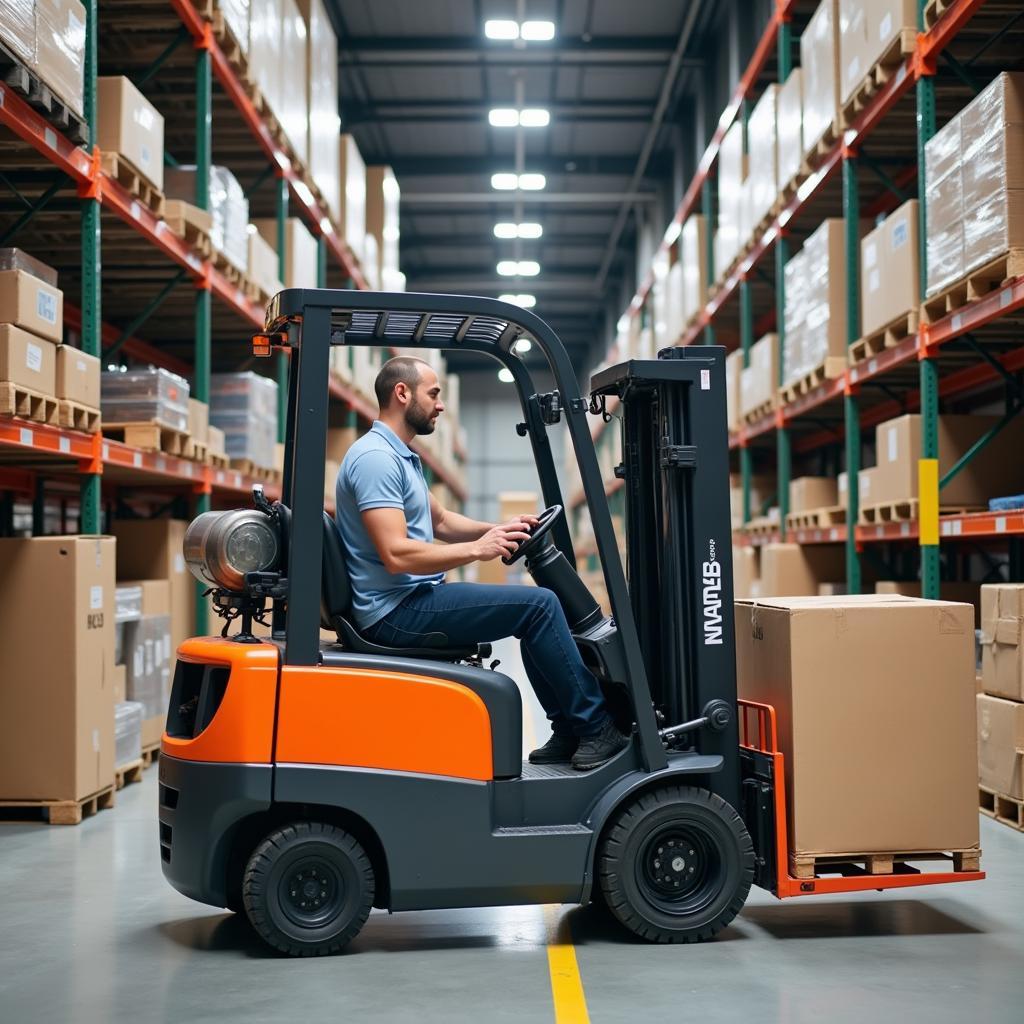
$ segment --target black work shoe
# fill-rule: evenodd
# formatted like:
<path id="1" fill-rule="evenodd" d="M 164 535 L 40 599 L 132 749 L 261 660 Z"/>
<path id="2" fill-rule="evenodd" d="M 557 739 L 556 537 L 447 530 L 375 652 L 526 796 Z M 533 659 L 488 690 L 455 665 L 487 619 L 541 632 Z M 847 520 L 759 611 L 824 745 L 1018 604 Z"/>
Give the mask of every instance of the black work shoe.
<path id="1" fill-rule="evenodd" d="M 597 735 L 580 738 L 578 748 L 571 760 L 572 767 L 581 771 L 592 770 L 604 764 L 628 745 L 630 739 L 619 731 L 610 718 Z"/>
<path id="2" fill-rule="evenodd" d="M 546 764 L 569 763 L 579 744 L 577 736 L 553 734 L 544 745 L 532 751 L 528 756 L 529 762 L 533 764 Z"/>

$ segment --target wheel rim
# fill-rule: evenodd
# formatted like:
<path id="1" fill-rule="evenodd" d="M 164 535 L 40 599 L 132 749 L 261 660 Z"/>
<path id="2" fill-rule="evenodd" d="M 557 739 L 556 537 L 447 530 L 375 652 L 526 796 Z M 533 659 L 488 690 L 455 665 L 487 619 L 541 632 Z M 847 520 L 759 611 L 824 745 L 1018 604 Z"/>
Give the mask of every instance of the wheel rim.
<path id="1" fill-rule="evenodd" d="M 636 882 L 647 901 L 662 912 L 673 915 L 689 915 L 699 912 L 712 903 L 721 890 L 724 870 L 715 838 L 708 829 L 693 821 L 673 821 L 655 829 L 643 842 L 636 864 Z"/>
<path id="2" fill-rule="evenodd" d="M 335 865 L 325 858 L 317 856 L 307 856 L 293 862 L 282 872 L 278 885 L 278 902 L 284 916 L 295 926 L 306 929 L 323 927 L 337 917 L 345 906 L 346 898 L 346 885 L 342 874 Z"/>

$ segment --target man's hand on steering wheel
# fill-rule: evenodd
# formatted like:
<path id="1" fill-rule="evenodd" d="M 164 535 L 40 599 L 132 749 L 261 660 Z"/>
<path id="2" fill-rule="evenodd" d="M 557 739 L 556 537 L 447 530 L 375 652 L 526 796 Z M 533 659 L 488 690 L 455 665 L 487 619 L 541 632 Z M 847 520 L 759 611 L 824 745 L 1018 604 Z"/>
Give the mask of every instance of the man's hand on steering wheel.
<path id="1" fill-rule="evenodd" d="M 473 550 L 474 558 L 479 561 L 489 561 L 499 557 L 504 558 L 512 557 L 523 542 L 530 538 L 529 528 L 517 518 L 506 523 L 493 526 L 476 541 Z"/>

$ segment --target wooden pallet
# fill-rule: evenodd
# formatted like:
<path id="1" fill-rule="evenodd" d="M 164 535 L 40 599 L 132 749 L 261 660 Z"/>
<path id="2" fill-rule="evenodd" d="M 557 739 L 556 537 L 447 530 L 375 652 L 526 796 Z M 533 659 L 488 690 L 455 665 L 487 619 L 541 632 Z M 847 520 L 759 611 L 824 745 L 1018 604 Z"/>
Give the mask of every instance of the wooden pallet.
<path id="1" fill-rule="evenodd" d="M 167 427 L 157 422 L 128 422 L 126 423 L 102 423 L 102 430 L 104 435 L 123 442 L 127 445 L 147 451 L 157 451 L 176 456 L 187 457 L 185 453 L 191 444 L 189 433 Z"/>
<path id="2" fill-rule="evenodd" d="M 0 415 L 15 416 L 36 422 L 54 425 L 58 423 L 58 401 L 55 397 L 44 394 L 9 381 L 0 381 Z"/>
<path id="3" fill-rule="evenodd" d="M 208 464 L 215 469 L 230 469 L 231 459 L 224 453 L 215 452 L 208 449 L 207 454 Z"/>
<path id="4" fill-rule="evenodd" d="M 104 172 L 118 182 L 143 205 L 147 207 L 156 217 L 162 219 L 164 215 L 165 199 L 164 194 L 146 179 L 144 175 L 135 168 L 127 158 L 115 152 L 101 152 L 101 165 Z"/>
<path id="5" fill-rule="evenodd" d="M 776 519 L 765 516 L 752 519 L 744 525 L 743 530 L 748 537 L 766 537 L 775 534 L 780 528 L 780 522 Z"/>
<path id="6" fill-rule="evenodd" d="M 957 1 L 955 0 L 928 0 L 924 10 L 924 23 L 926 30 L 930 30 L 933 26 L 945 12 L 949 8 Z"/>
<path id="7" fill-rule="evenodd" d="M 12 50 L 0 41 L 0 75 L 7 86 L 21 97 L 50 124 L 76 145 L 87 145 L 89 136 L 87 123 L 83 117 L 72 110 L 33 71 L 26 67 Z"/>
<path id="8" fill-rule="evenodd" d="M 764 401 L 743 415 L 742 419 L 744 423 L 749 424 L 757 423 L 772 413 L 777 406 L 777 399 L 773 397 Z"/>
<path id="9" fill-rule="evenodd" d="M 245 82 L 250 81 L 250 69 L 247 55 L 235 37 L 223 14 L 219 9 L 215 9 L 212 18 L 212 32 L 228 62 L 235 71 L 239 79 Z"/>
<path id="10" fill-rule="evenodd" d="M 209 214 L 186 202 L 178 200 L 165 201 L 164 218 L 170 229 L 177 235 L 182 238 L 204 259 L 209 259 L 213 251 L 208 228 L 198 222 L 199 219 L 208 220 Z"/>
<path id="11" fill-rule="evenodd" d="M 888 83 L 904 62 L 907 55 L 913 53 L 916 46 L 917 32 L 915 28 L 904 28 L 894 39 L 843 104 L 840 111 L 840 126 L 844 129 L 850 127 L 862 111 L 867 108 L 875 94 Z"/>
<path id="12" fill-rule="evenodd" d="M 115 802 L 115 785 L 112 784 L 89 796 L 76 800 L 0 800 L 0 816 L 7 820 L 41 820 L 54 825 L 79 825 L 83 818 L 92 816 L 101 810 L 114 808 Z"/>
<path id="13" fill-rule="evenodd" d="M 903 501 L 894 501 L 863 505 L 859 509 L 858 524 L 863 525 L 876 525 L 888 522 L 915 522 L 918 518 L 919 499 L 907 499 Z M 954 515 L 983 510 L 981 506 L 972 506 L 958 505 L 956 506 L 940 506 L 940 514 Z"/>
<path id="14" fill-rule="evenodd" d="M 981 267 L 969 273 L 922 303 L 920 314 L 922 323 L 930 324 L 974 301 L 982 298 L 999 288 L 1005 281 L 1024 275 L 1024 248 L 1013 248 Z"/>
<path id="15" fill-rule="evenodd" d="M 58 399 L 58 416 L 57 421 L 60 427 L 78 430 L 89 433 L 95 433 L 100 429 L 101 419 L 101 411 L 67 399 Z"/>
<path id="16" fill-rule="evenodd" d="M 143 746 L 141 759 L 144 769 L 147 769 L 157 762 L 160 751 L 160 742 L 158 741 L 148 746 Z"/>
<path id="17" fill-rule="evenodd" d="M 886 349 L 893 348 L 908 337 L 917 333 L 919 321 L 919 309 L 913 309 L 882 327 L 866 335 L 851 345 L 849 349 L 849 363 L 853 365 L 876 355 Z"/>
<path id="18" fill-rule="evenodd" d="M 798 854 L 789 856 L 789 871 L 791 876 L 798 879 L 812 879 L 820 875 L 849 873 L 875 875 L 889 875 L 897 871 L 901 865 L 923 861 L 950 860 L 954 872 L 971 872 L 980 870 L 981 850 L 976 848 L 962 850 L 942 851 L 907 851 L 872 853 L 856 853 L 835 855 Z"/>
<path id="19" fill-rule="evenodd" d="M 822 508 L 787 514 L 786 519 L 787 530 L 800 529 L 822 529 L 846 523 L 846 509 L 840 505 Z"/>
<path id="20" fill-rule="evenodd" d="M 979 810 L 987 816 L 1020 831 L 1024 832 L 1024 800 L 1002 794 L 984 787 L 979 786 Z"/>
<path id="21" fill-rule="evenodd" d="M 203 464 L 209 464 L 209 449 L 207 443 L 198 441 L 190 437 L 188 445 L 183 455 L 184 458 Z"/>
<path id="22" fill-rule="evenodd" d="M 244 287 L 245 274 L 222 253 L 216 250 L 212 250 L 210 258 L 215 268 L 226 278 L 228 282 L 240 288 Z"/>
<path id="23" fill-rule="evenodd" d="M 824 362 L 800 378 L 780 388 L 779 395 L 783 403 L 791 403 L 798 397 L 806 394 L 827 380 L 840 377 L 845 371 L 847 364 L 846 358 L 842 356 L 827 356 Z"/>
<path id="24" fill-rule="evenodd" d="M 141 782 L 144 765 L 142 757 L 115 768 L 115 786 L 117 790 L 123 789 L 126 785 Z"/>
<path id="25" fill-rule="evenodd" d="M 829 154 L 841 136 L 841 130 L 838 117 L 826 127 L 819 139 L 806 150 L 803 163 L 808 169 L 809 173 L 814 171 Z"/>

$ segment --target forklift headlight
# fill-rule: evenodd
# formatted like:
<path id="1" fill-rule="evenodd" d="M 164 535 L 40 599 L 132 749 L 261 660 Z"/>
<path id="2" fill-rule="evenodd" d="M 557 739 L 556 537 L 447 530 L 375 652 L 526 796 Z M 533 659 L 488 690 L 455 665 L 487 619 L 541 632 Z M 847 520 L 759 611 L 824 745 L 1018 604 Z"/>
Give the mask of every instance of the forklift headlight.
<path id="1" fill-rule="evenodd" d="M 261 511 L 250 509 L 219 512 L 206 512 L 197 517 L 188 527 L 183 544 L 185 561 L 193 575 L 202 582 L 229 591 L 239 593 L 243 592 L 245 573 L 273 571 L 278 565 L 281 548 L 277 532 L 272 522 Z"/>

